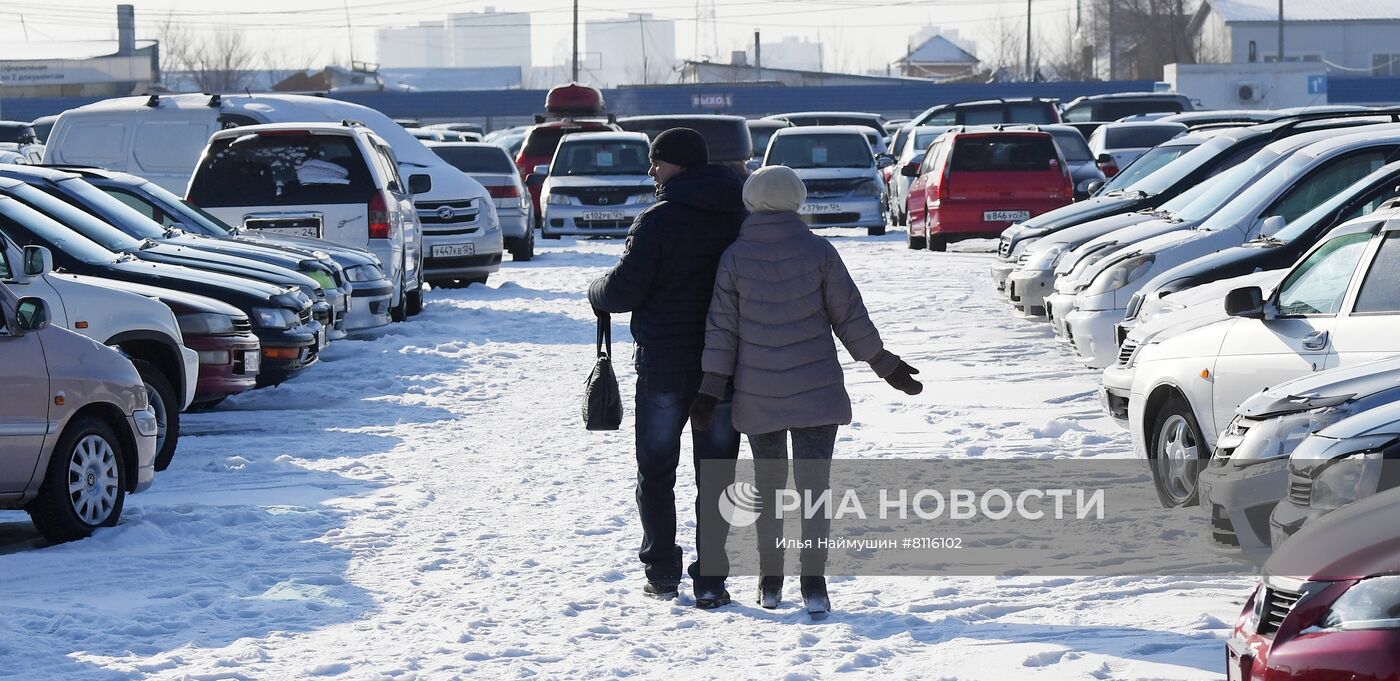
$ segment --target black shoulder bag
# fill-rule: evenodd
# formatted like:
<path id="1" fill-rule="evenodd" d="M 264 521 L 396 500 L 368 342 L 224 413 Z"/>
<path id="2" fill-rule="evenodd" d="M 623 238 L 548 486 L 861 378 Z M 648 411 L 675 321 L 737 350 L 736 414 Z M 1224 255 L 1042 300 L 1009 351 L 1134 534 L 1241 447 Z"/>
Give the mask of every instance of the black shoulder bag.
<path id="1" fill-rule="evenodd" d="M 606 313 L 600 313 L 597 322 L 596 361 L 586 383 L 584 401 L 582 412 L 587 430 L 594 431 L 618 430 L 622 419 L 622 407 L 619 387 L 611 361 L 611 331 L 610 316 Z"/>

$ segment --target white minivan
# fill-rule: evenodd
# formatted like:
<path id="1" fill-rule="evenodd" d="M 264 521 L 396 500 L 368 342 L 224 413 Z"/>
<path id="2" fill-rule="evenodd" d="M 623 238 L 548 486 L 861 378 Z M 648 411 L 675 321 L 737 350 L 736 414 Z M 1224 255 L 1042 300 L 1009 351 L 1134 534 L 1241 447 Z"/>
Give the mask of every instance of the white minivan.
<path id="1" fill-rule="evenodd" d="M 449 248 L 441 258 L 432 256 L 415 237 L 404 246 L 412 263 L 423 262 L 425 281 L 454 276 L 468 262 L 471 277 L 485 281 L 483 274 L 499 270 L 501 245 L 499 225 L 492 200 L 485 188 L 438 157 L 393 120 L 372 108 L 324 97 L 282 94 L 184 94 L 113 98 L 65 111 L 53 128 L 45 155 L 45 163 L 95 166 L 138 175 L 182 196 L 208 138 L 221 129 L 254 124 L 298 122 L 359 122 L 389 143 L 404 179 L 413 184 L 415 175 L 428 175 L 432 186 L 412 198 L 429 246 L 440 241 L 449 246 L 469 230 L 494 234 L 494 249 L 478 249 L 469 262 Z"/>

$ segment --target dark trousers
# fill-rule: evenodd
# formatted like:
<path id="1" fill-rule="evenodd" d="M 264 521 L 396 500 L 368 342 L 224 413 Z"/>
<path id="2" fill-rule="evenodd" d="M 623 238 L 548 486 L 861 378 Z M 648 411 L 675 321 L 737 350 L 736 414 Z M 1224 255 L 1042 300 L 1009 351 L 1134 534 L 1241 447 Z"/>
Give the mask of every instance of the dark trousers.
<path id="1" fill-rule="evenodd" d="M 776 499 L 776 491 L 787 487 L 788 473 L 788 436 L 791 432 L 795 489 L 805 501 L 809 497 L 815 499 L 829 488 L 830 468 L 838 426 L 826 425 L 748 435 L 755 462 L 755 483 L 763 500 Z M 809 519 L 804 513 L 800 524 L 804 548 L 800 552 L 800 567 L 802 576 L 824 576 L 828 550 L 817 542 L 829 538 L 830 520 L 821 514 Z M 783 522 L 773 513 L 766 512 L 759 515 L 756 526 L 759 543 L 760 569 L 762 576 L 779 576 L 783 574 L 784 551 L 778 544 L 783 534 Z"/>
<path id="2" fill-rule="evenodd" d="M 643 532 L 639 558 L 644 565 L 648 580 L 655 582 L 680 582 L 683 552 L 676 543 L 675 484 L 683 430 L 688 420 L 688 412 L 698 392 L 700 377 L 679 383 L 669 381 L 652 390 L 646 375 L 640 375 L 637 382 L 636 401 L 636 454 L 638 470 L 636 496 Z M 706 459 L 736 460 L 740 440 L 731 423 L 730 402 L 724 401 L 717 406 L 712 427 L 705 431 L 692 431 L 693 456 L 696 462 Z M 705 504 L 697 502 L 697 552 L 706 555 L 723 555 L 728 526 L 713 503 Z M 711 574 L 697 577 L 692 565 L 697 590 L 705 580 L 723 583 L 728 570 L 705 570 Z"/>

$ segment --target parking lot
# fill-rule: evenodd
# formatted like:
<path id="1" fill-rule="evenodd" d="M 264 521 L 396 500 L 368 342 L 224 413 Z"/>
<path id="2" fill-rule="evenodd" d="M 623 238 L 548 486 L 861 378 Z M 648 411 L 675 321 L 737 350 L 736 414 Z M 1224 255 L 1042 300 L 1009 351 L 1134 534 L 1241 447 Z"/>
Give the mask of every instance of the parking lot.
<path id="1" fill-rule="evenodd" d="M 977 678 L 1219 679 L 1221 648 L 1253 580 L 1160 577 L 832 578 L 833 617 L 814 623 L 793 602 L 768 612 L 751 603 L 754 578 L 734 578 L 735 605 L 715 612 L 695 611 L 686 592 L 673 604 L 644 599 L 635 554 L 638 536 L 633 497 L 631 368 L 618 361 L 626 415 L 620 432 L 586 432 L 578 412 L 583 383 L 592 362 L 593 320 L 583 289 L 620 255 L 621 241 L 565 239 L 540 245 L 534 261 L 505 263 L 489 285 L 427 292 L 421 317 L 368 338 L 329 345 L 317 370 L 277 387 L 233 396 L 211 412 L 185 414 L 180 454 L 150 491 L 129 498 L 120 524 L 83 541 L 33 551 L 39 537 L 22 511 L 0 512 L 1 656 L 21 666 L 3 670 L 20 678 L 288 678 L 301 675 L 340 675 L 344 678 L 650 678 L 682 670 L 695 676 L 814 678 L 842 670 L 880 678 L 955 678 L 977 669 Z M 987 273 L 996 245 L 992 240 L 962 241 L 946 253 L 907 250 L 902 230 L 871 238 L 862 230 L 823 231 L 838 246 L 891 350 L 921 369 L 927 388 L 916 398 L 899 394 L 843 356 L 857 420 L 841 432 L 836 457 L 1121 457 L 1129 454 L 1129 437 L 1104 414 L 1094 397 L 1101 373 L 1080 366 L 1047 325 L 1008 315 Z M 679 517 L 691 519 L 691 466 L 681 466 Z M 613 318 L 619 358 L 631 356 L 625 316 Z"/>

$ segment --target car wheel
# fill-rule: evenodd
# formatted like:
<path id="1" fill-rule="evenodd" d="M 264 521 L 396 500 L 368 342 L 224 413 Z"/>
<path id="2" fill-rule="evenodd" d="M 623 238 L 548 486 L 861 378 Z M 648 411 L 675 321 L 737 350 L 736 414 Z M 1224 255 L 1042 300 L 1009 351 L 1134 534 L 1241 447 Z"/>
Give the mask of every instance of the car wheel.
<path id="1" fill-rule="evenodd" d="M 155 413 L 157 424 L 157 448 L 154 464 L 156 472 L 165 470 L 173 459 L 179 435 L 179 402 L 174 389 L 168 378 L 147 360 L 132 358 L 132 363 L 137 370 L 145 387 L 149 403 Z"/>
<path id="2" fill-rule="evenodd" d="M 120 442 L 109 425 L 94 416 L 82 416 L 73 420 L 65 430 L 51 456 L 39 494 L 26 508 L 36 528 L 48 540 L 59 543 L 85 538 L 97 528 L 115 525 L 121 514 L 126 492 L 126 469 L 123 465 Z"/>
<path id="3" fill-rule="evenodd" d="M 886 234 L 886 225 L 881 225 L 877 227 L 869 227 L 867 230 L 867 234 L 870 236 L 880 236 Z"/>
<path id="4" fill-rule="evenodd" d="M 420 284 L 420 286 L 408 294 L 407 311 L 407 315 L 412 316 L 420 314 L 422 310 L 423 298 L 423 292 Z"/>
<path id="5" fill-rule="evenodd" d="M 223 396 L 211 400 L 196 402 L 190 405 L 191 406 L 186 410 L 192 412 L 209 411 L 226 401 L 227 396 Z"/>
<path id="6" fill-rule="evenodd" d="M 398 304 L 392 306 L 390 312 L 392 322 L 402 322 L 406 320 L 408 316 L 409 299 L 410 293 L 402 282 L 400 286 L 401 291 Z"/>
<path id="7" fill-rule="evenodd" d="M 943 252 L 947 250 L 947 242 L 946 237 L 931 234 L 926 236 L 926 244 L 928 249 L 932 251 Z"/>
<path id="8" fill-rule="evenodd" d="M 481 276 L 463 279 L 463 286 L 469 286 L 472 284 L 480 284 L 484 286 L 488 282 L 489 275 L 481 275 Z"/>
<path id="9" fill-rule="evenodd" d="M 921 250 L 927 247 L 927 242 L 926 237 L 922 235 L 918 236 L 914 236 L 911 230 L 906 229 L 906 244 L 908 249 L 913 250 Z"/>
<path id="10" fill-rule="evenodd" d="M 1210 457 L 1198 425 L 1188 403 L 1179 396 L 1172 396 L 1155 415 L 1149 453 L 1154 484 L 1163 508 L 1173 508 L 1196 505 L 1198 501 L 1197 477 L 1203 461 Z"/>
<path id="11" fill-rule="evenodd" d="M 511 249 L 512 261 L 529 261 L 533 258 L 535 242 L 533 230 L 527 230 L 527 234 L 525 238 L 519 241 Z"/>

